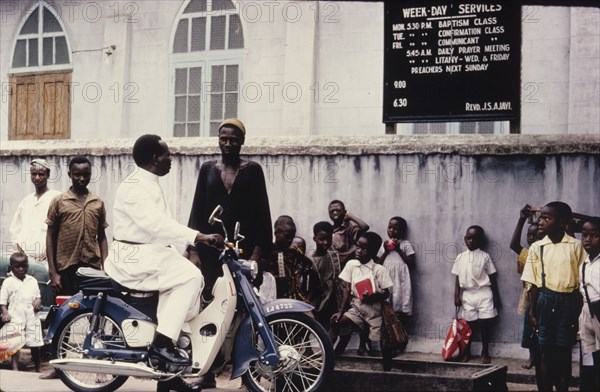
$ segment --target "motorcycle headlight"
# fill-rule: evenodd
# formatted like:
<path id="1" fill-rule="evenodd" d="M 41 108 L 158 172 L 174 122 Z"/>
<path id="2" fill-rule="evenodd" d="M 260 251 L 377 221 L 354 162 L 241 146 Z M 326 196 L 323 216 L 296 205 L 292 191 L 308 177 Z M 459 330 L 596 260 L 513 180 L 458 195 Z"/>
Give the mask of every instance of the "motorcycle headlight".
<path id="1" fill-rule="evenodd" d="M 258 265 L 256 261 L 250 260 L 240 260 L 242 273 L 248 277 L 252 280 L 253 280 L 257 277 L 258 273 Z"/>

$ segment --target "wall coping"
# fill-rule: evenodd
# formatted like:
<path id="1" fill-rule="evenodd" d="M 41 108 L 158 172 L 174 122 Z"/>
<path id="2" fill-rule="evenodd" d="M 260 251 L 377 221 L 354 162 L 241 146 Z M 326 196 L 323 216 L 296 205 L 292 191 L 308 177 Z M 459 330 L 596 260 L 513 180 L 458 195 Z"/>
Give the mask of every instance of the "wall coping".
<path id="1" fill-rule="evenodd" d="M 581 134 L 573 135 L 515 135 L 397 135 L 367 136 L 303 136 L 281 137 L 248 137 L 242 151 L 243 155 L 307 155 L 312 156 L 335 155 L 367 155 L 448 154 L 471 155 L 545 155 L 568 154 L 600 154 L 600 135 Z M 61 156 L 84 155 L 100 156 L 113 155 L 130 155 L 135 138 L 122 139 L 94 140 L 40 140 L 0 141 L 0 156 Z M 216 137 L 193 137 L 191 138 L 165 138 L 173 153 L 185 155 L 210 155 L 219 154 Z"/>

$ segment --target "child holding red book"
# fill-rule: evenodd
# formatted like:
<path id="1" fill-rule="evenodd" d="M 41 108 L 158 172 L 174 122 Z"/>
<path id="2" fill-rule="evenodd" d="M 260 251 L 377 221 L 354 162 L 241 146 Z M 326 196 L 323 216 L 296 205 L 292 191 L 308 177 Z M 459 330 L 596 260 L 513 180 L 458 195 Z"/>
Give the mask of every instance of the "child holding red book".
<path id="1" fill-rule="evenodd" d="M 329 332 L 332 342 L 336 341 L 341 328 L 354 325 L 361 329 L 368 327 L 369 333 L 373 346 L 377 345 L 381 347 L 383 356 L 383 366 L 385 371 L 391 370 L 391 353 L 380 345 L 382 320 L 381 313 L 382 302 L 389 297 L 389 290 L 393 284 L 388 272 L 383 266 L 374 262 L 382 242 L 381 236 L 373 232 L 367 232 L 359 235 L 356 244 L 355 259 L 349 260 L 338 277 L 345 282 L 342 302 L 339 306 L 339 311 L 331 316 L 331 326 Z M 350 301 L 350 307 L 345 313 L 344 311 Z"/>

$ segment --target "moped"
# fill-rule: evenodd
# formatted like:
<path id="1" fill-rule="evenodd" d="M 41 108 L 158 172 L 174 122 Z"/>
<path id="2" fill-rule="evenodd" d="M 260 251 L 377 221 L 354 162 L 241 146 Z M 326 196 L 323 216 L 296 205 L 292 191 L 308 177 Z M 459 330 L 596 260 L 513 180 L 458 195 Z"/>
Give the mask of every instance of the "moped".
<path id="1" fill-rule="evenodd" d="M 210 224 L 221 224 L 225 237 L 225 246 L 221 256 L 223 276 L 217 279 L 212 293 L 214 298 L 196 317 L 185 324 L 176 343 L 176 347 L 182 355 L 192 360 L 192 365 L 184 368 L 161 362 L 147 352 L 154 338 L 156 327 L 156 308 L 158 293 L 136 292 L 128 289 L 111 280 L 103 271 L 80 269 L 81 281 L 80 292 L 58 307 L 52 307 L 48 316 L 48 332 L 44 340 L 51 345 L 53 358 L 50 362 L 64 384 L 74 391 L 87 392 L 114 391 L 124 384 L 129 376 L 164 381 L 177 377 L 188 378 L 201 376 L 209 370 L 233 326 L 239 325 L 234 335 L 231 379 L 242 377 L 243 384 L 251 391 L 315 391 L 325 386 L 334 366 L 334 355 L 331 341 L 322 326 L 308 314 L 314 308 L 310 305 L 293 299 L 279 299 L 263 304 L 251 284 L 258 272 L 257 263 L 240 259 L 239 243 L 244 237 L 240 232 L 239 222 L 235 225 L 233 244 L 227 238 L 227 232 L 221 219 L 222 207 L 218 205 L 209 219 Z M 234 317 L 241 317 L 241 322 L 234 323 Z"/>

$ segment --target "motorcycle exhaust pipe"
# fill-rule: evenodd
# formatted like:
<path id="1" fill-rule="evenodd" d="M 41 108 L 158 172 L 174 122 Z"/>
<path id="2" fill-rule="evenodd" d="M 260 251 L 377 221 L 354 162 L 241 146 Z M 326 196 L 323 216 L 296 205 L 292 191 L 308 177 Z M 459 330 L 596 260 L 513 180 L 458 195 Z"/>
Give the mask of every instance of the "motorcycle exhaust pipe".
<path id="1" fill-rule="evenodd" d="M 115 362 L 94 360 L 92 359 L 54 359 L 48 363 L 55 368 L 64 371 L 90 373 L 109 374 L 117 376 L 128 376 L 158 379 L 163 378 L 175 375 L 176 374 L 157 371 L 141 363 Z"/>

